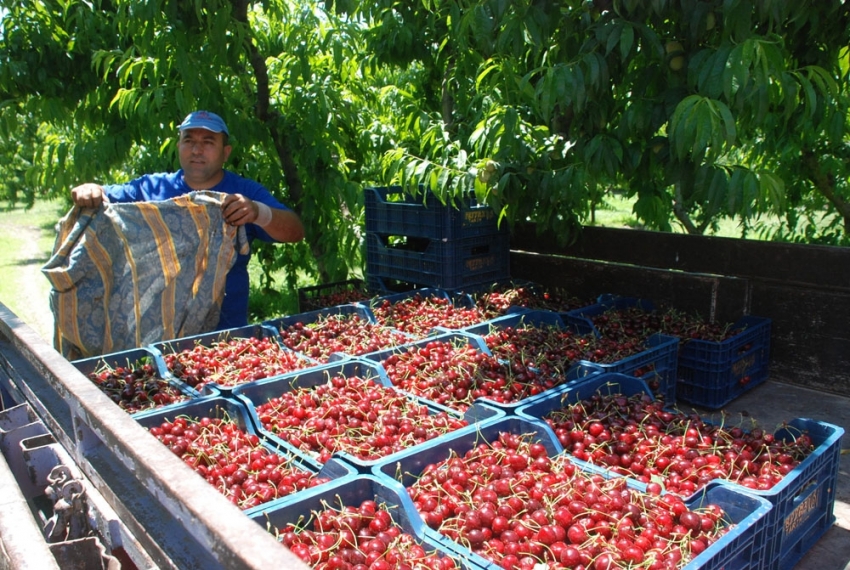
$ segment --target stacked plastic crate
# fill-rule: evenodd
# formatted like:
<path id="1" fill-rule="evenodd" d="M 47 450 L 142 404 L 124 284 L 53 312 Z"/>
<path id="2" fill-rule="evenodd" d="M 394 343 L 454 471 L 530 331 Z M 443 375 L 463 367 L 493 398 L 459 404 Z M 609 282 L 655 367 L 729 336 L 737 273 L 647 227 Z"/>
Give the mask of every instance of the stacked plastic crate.
<path id="1" fill-rule="evenodd" d="M 486 204 L 479 204 L 472 195 L 465 197 L 459 205 L 445 204 L 433 193 L 423 189 L 416 197 L 396 185 L 395 187 L 370 187 L 365 189 L 367 258 L 366 280 L 370 287 L 379 290 L 389 290 L 398 284 L 407 284 L 411 287 L 436 287 L 451 290 L 487 283 L 491 283 L 509 278 L 510 235 L 506 223 L 499 225 L 497 213 Z"/>

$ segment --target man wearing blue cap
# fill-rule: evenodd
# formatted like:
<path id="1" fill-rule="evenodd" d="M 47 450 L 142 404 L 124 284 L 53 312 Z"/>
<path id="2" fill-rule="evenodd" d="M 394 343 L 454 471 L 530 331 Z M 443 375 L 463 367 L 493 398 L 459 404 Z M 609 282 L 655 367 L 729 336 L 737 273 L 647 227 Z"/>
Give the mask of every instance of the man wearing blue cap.
<path id="1" fill-rule="evenodd" d="M 71 195 L 75 205 L 86 208 L 98 208 L 105 200 L 114 202 L 163 201 L 194 191 L 205 190 L 226 193 L 222 206 L 224 220 L 232 226 L 245 226 L 248 240 L 259 239 L 269 242 L 297 242 L 304 238 L 304 228 L 297 214 L 281 203 L 263 186 L 257 182 L 240 176 L 223 168 L 232 150 L 226 125 L 217 114 L 207 111 L 196 111 L 189 114 L 178 128 L 179 134 L 178 149 L 181 168 L 178 172 L 148 174 L 127 183 L 102 186 L 91 182 L 72 188 Z M 249 283 L 248 270 L 249 255 L 240 254 L 227 276 L 218 330 L 247 325 Z"/>

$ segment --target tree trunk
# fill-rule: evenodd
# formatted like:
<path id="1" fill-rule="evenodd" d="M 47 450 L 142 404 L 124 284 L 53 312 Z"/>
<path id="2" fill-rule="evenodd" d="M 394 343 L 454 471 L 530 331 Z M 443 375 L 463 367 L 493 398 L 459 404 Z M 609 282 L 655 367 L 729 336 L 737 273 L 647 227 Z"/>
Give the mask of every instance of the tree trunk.
<path id="1" fill-rule="evenodd" d="M 835 192 L 835 179 L 832 174 L 824 171 L 821 163 L 813 151 L 809 150 L 804 150 L 802 154 L 802 163 L 807 177 L 813 184 L 816 190 L 822 194 L 836 209 L 843 219 L 845 235 L 850 235 L 850 204 Z"/>
<path id="2" fill-rule="evenodd" d="M 280 129 L 282 114 L 271 107 L 268 71 L 264 56 L 257 48 L 250 35 L 246 46 L 256 82 L 256 98 L 255 113 L 257 117 L 266 127 L 275 147 L 289 191 L 292 209 L 301 217 L 303 198 L 303 184 L 299 174 L 288 134 Z M 328 275 L 324 263 L 324 248 L 321 244 L 321 229 L 316 227 L 308 220 L 304 220 L 308 235 L 311 250 L 316 260 L 322 282 L 327 281 Z M 250 26 L 246 15 L 250 0 L 234 0 L 235 19 L 246 26 Z"/>
<path id="3" fill-rule="evenodd" d="M 694 224 L 683 205 L 684 199 L 682 195 L 679 183 L 676 183 L 675 188 L 675 199 L 673 203 L 673 213 L 676 218 L 685 228 L 688 234 L 693 235 L 701 235 L 704 230 L 699 228 Z"/>

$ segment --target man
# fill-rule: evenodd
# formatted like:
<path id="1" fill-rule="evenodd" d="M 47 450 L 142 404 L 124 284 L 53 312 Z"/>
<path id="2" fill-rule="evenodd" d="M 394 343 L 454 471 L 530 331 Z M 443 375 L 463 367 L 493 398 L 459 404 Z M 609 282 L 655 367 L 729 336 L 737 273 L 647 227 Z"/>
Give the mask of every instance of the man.
<path id="1" fill-rule="evenodd" d="M 98 208 L 104 201 L 117 202 L 162 201 L 194 191 L 208 190 L 227 194 L 222 204 L 224 220 L 232 226 L 244 226 L 249 240 L 258 239 L 268 242 L 297 242 L 304 238 L 304 228 L 297 214 L 275 199 L 267 189 L 257 182 L 242 177 L 223 168 L 232 150 L 226 125 L 219 115 L 206 111 L 196 111 L 189 114 L 179 126 L 178 152 L 181 169 L 174 173 L 160 173 L 145 175 L 125 184 L 102 186 L 91 182 L 72 188 L 71 195 L 75 205 L 86 208 Z M 239 254 L 227 277 L 218 330 L 247 325 L 249 282 L 247 267 L 251 253 L 245 255 Z"/>

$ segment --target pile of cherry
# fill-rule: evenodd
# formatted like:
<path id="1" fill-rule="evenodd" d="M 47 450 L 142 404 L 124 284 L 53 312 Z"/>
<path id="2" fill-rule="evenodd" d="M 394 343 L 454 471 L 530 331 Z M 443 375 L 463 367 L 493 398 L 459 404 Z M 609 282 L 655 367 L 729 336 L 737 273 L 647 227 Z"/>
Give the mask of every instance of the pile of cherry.
<path id="1" fill-rule="evenodd" d="M 560 288 L 547 289 L 536 286 L 517 286 L 507 284 L 495 286 L 486 291 L 476 292 L 472 296 L 479 310 L 486 319 L 491 319 L 506 314 L 511 307 L 520 307 L 535 310 L 544 310 L 563 313 L 595 303 L 595 301 L 586 301 L 571 295 L 566 291 Z"/>
<path id="2" fill-rule="evenodd" d="M 450 329 L 460 329 L 488 320 L 476 307 L 465 307 L 455 306 L 451 299 L 435 295 L 424 295 L 420 293 L 415 293 L 409 296 L 393 301 L 389 299 L 383 299 L 370 307 L 378 323 L 384 326 L 404 332 L 418 338 L 426 337 L 433 328 L 439 326 Z"/>
<path id="3" fill-rule="evenodd" d="M 614 362 L 645 350 L 644 343 L 637 341 L 620 342 L 606 338 L 597 338 L 592 335 L 577 335 L 568 329 L 555 326 L 544 325 L 494 328 L 483 338 L 492 355 L 486 354 L 464 341 L 437 340 L 404 348 L 384 358 L 381 362 L 394 386 L 419 396 L 464 412 L 476 398 L 486 398 L 501 404 L 514 403 L 564 383 L 567 379 L 566 372 L 583 360 L 596 363 Z"/>
<path id="4" fill-rule="evenodd" d="M 284 346 L 305 355 L 321 363 L 327 363 L 333 353 L 343 353 L 356 356 L 373 352 L 398 345 L 411 340 L 384 326 L 370 322 L 357 313 L 337 314 L 320 315 L 315 322 L 308 324 L 298 321 L 281 328 L 280 333 Z"/>
<path id="5" fill-rule="evenodd" d="M 554 431 L 566 451 L 576 457 L 646 483 L 653 489 L 689 496 L 713 480 L 727 480 L 755 490 L 769 490 L 814 450 L 811 438 L 802 433 L 792 440 L 780 440 L 761 429 L 746 431 L 742 427 L 708 423 L 695 414 L 665 409 L 662 404 L 646 395 L 597 394 L 590 398 L 555 410 L 542 417 Z"/>
<path id="6" fill-rule="evenodd" d="M 663 569 L 681 567 L 717 540 L 728 529 L 722 508 L 713 504 L 697 510 L 690 509 L 680 497 L 642 492 L 629 488 L 625 478 L 608 479 L 582 471 L 563 453 L 550 458 L 544 445 L 532 439 L 533 434 L 502 433 L 496 441 L 478 444 L 463 455 L 454 454 L 446 459 L 426 466 L 416 481 L 407 487 L 410 496 L 428 526 L 506 569 L 531 570 L 544 567 L 550 570 L 573 568 L 593 569 L 632 568 Z"/>
<path id="7" fill-rule="evenodd" d="M 631 339 L 644 339 L 656 333 L 677 337 L 683 340 L 701 340 L 711 342 L 721 342 L 742 332 L 742 328 L 736 328 L 733 323 L 712 323 L 695 314 L 690 314 L 671 308 L 656 310 L 646 310 L 637 305 L 623 308 L 612 308 L 590 318 L 594 326 L 602 336 L 616 340 Z"/>
<path id="8" fill-rule="evenodd" d="M 300 307 L 303 312 L 323 309 L 330 307 L 353 303 L 368 301 L 372 296 L 364 287 L 350 284 L 347 286 L 341 286 L 336 290 L 331 290 L 310 296 L 306 296 L 301 299 Z"/>
<path id="9" fill-rule="evenodd" d="M 105 362 L 87 376 L 118 405 L 130 414 L 153 409 L 187 400 L 187 396 L 160 376 L 153 364 L 147 361 L 140 360 L 134 363 L 129 363 L 125 366 L 110 366 Z"/>
<path id="10" fill-rule="evenodd" d="M 325 570 L 365 569 L 372 570 L 387 570 L 407 568 L 425 570 L 452 570 L 460 567 L 450 558 L 426 551 L 416 538 L 402 530 L 394 520 L 386 505 L 367 499 L 357 506 L 349 505 L 336 509 L 329 506 L 324 510 L 312 512 L 311 523 L 300 526 L 291 523 L 276 531 L 277 539 L 299 558 L 314 568 Z"/>
<path id="11" fill-rule="evenodd" d="M 220 386 L 229 387 L 306 368 L 314 364 L 291 351 L 285 350 L 272 338 L 247 337 L 216 341 L 208 346 L 198 344 L 190 349 L 168 353 L 163 355 L 167 368 L 174 376 L 200 392 L 208 384 L 214 383 Z"/>
<path id="12" fill-rule="evenodd" d="M 164 421 L 160 426 L 149 427 L 149 432 L 159 440 L 232 502 L 243 510 L 255 507 L 280 497 L 330 481 L 310 472 L 290 465 L 285 458 L 270 451 L 262 445 L 258 436 L 243 430 L 233 421 L 228 418 L 191 418 L 180 416 L 171 421 Z"/>
<path id="13" fill-rule="evenodd" d="M 297 387 L 256 406 L 256 413 L 263 428 L 294 446 L 317 456 L 319 462 L 326 463 L 336 451 L 344 451 L 360 460 L 374 460 L 408 448 L 466 426 L 466 420 L 443 411 L 435 411 L 394 389 L 365 378 L 336 376 L 325 383 L 309 387 Z"/>

